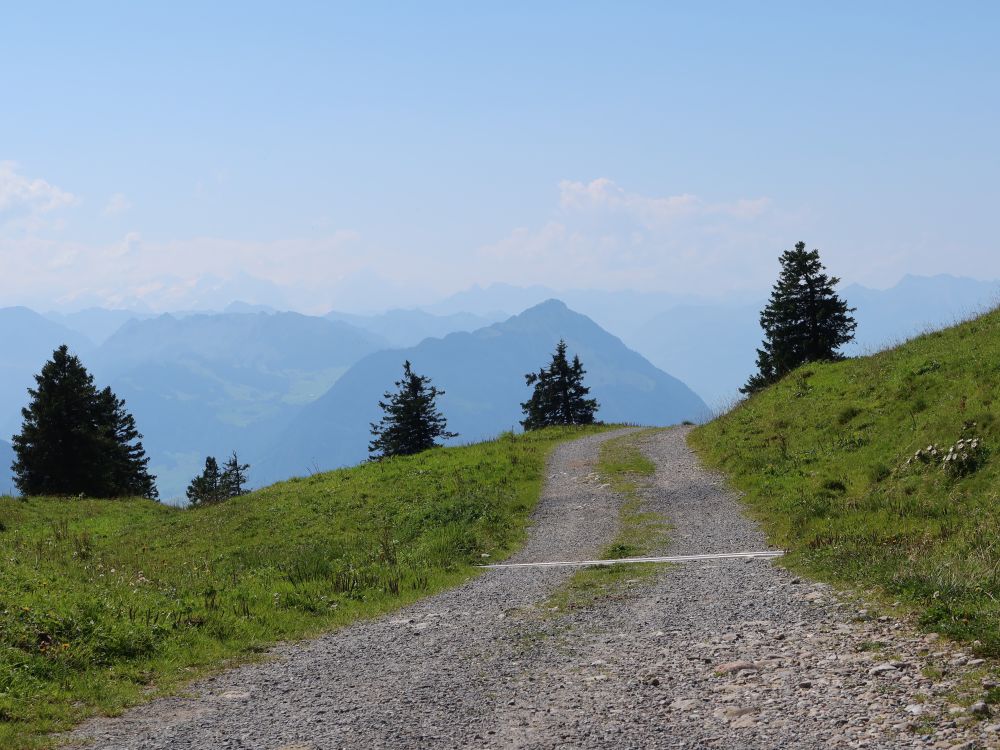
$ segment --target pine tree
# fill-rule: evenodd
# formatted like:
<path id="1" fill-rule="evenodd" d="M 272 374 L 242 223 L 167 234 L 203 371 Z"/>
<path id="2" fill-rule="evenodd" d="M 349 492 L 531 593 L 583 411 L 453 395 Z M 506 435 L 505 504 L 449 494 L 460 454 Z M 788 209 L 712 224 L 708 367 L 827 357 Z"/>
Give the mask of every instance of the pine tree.
<path id="1" fill-rule="evenodd" d="M 806 251 L 804 242 L 798 242 L 793 250 L 781 254 L 781 273 L 772 290 L 769 302 L 761 313 L 760 321 L 765 337 L 761 348 L 757 350 L 757 371 L 740 390 L 746 394 L 751 394 L 775 382 L 792 370 L 808 362 L 843 359 L 837 349 L 853 339 L 856 323 L 851 315 L 854 311 L 836 293 L 834 288 L 840 280 L 826 274 L 817 250 Z"/>
<path id="2" fill-rule="evenodd" d="M 206 456 L 203 473 L 194 478 L 190 483 L 187 489 L 186 494 L 191 506 L 196 507 L 215 504 L 225 499 L 225 495 L 222 483 L 222 478 L 217 461 L 213 456 Z"/>
<path id="3" fill-rule="evenodd" d="M 520 405 L 526 417 L 521 423 L 525 430 L 532 430 L 554 425 L 571 425 L 592 424 L 599 406 L 597 400 L 587 398 L 590 389 L 582 384 L 585 372 L 578 356 L 574 356 L 571 363 L 567 358 L 567 344 L 561 339 L 548 367 L 525 375 L 526 384 L 534 387 L 531 398 Z"/>
<path id="4" fill-rule="evenodd" d="M 23 421 L 21 432 L 13 438 L 16 460 L 12 467 L 18 488 L 23 494 L 84 495 L 94 497 L 114 497 L 134 495 L 156 498 L 155 478 L 147 470 L 148 462 L 133 418 L 125 409 L 125 404 L 108 389 L 97 391 L 91 376 L 76 356 L 70 354 L 66 345 L 57 348 L 36 378 L 36 388 L 28 390 L 31 401 L 22 411 Z"/>
<path id="5" fill-rule="evenodd" d="M 245 488 L 247 481 L 247 472 L 250 467 L 250 464 L 240 464 L 236 451 L 234 451 L 229 459 L 224 464 L 220 482 L 222 492 L 226 498 L 236 497 L 244 495 L 248 492 Z"/>
<path id="6" fill-rule="evenodd" d="M 438 446 L 437 440 L 458 437 L 457 433 L 448 432 L 446 419 L 437 409 L 436 398 L 446 393 L 432 385 L 430 379 L 413 373 L 409 360 L 404 362 L 403 378 L 395 383 L 398 392 L 386 392 L 379 404 L 384 413 L 379 423 L 370 425 L 374 439 L 369 444 L 369 455 L 374 459 L 413 454 Z"/>

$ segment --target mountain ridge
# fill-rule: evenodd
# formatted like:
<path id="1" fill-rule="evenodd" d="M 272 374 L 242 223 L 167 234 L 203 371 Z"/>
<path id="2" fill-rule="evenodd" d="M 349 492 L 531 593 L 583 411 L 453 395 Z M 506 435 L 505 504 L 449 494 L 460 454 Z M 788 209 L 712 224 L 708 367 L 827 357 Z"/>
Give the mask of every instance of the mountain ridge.
<path id="1" fill-rule="evenodd" d="M 352 464 L 367 458 L 368 426 L 379 419 L 378 401 L 399 377 L 404 359 L 409 360 L 418 374 L 428 376 L 445 393 L 438 402 L 452 429 L 460 434 L 456 442 L 471 442 L 517 428 L 521 417 L 520 405 L 530 394 L 523 375 L 547 364 L 559 339 L 566 339 L 571 354 L 578 354 L 588 372 L 586 382 L 601 405 L 597 418 L 607 421 L 659 424 L 706 418 L 708 407 L 684 383 L 654 366 L 587 317 L 571 310 L 561 301 L 550 300 L 503 321 L 471 332 L 454 332 L 442 338 L 430 338 L 411 348 L 375 352 L 356 363 L 325 395 L 300 412 L 270 449 L 261 472 L 265 482 L 278 475 L 277 466 L 288 468 L 298 461 L 298 471 L 318 471 Z"/>

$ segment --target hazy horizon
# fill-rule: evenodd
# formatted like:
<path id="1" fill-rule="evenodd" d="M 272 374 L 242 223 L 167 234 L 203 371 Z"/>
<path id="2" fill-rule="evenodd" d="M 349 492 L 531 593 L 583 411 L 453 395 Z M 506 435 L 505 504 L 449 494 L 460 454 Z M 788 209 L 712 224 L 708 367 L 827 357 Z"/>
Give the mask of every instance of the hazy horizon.
<path id="1" fill-rule="evenodd" d="M 176 4 L 9 7 L 5 14 L 5 116 L 0 122 L 0 301 L 48 311 L 96 306 L 178 310 L 222 307 L 234 300 L 306 312 L 367 311 L 429 304 L 479 283 L 743 297 L 765 294 L 777 271 L 777 256 L 800 240 L 820 249 L 830 271 L 848 283 L 886 289 L 907 274 L 1000 278 L 993 217 L 999 196 L 996 130 L 1000 61 L 991 51 L 1000 8 L 984 2 L 948 8 L 922 3 L 844 3 L 825 8 L 778 2 L 761 9 L 725 3 L 693 7 L 567 3 L 509 5 L 500 10 L 437 4 L 386 9 L 352 4 L 241 5 L 239 14 L 224 7 Z"/>

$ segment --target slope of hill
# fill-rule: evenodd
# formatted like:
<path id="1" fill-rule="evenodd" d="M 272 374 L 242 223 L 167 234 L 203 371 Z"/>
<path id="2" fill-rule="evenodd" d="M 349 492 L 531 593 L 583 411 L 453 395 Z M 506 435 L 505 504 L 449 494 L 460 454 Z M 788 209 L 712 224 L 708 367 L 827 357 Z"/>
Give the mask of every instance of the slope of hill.
<path id="1" fill-rule="evenodd" d="M 254 456 L 281 431 L 300 405 L 319 397 L 357 360 L 385 345 L 377 336 L 347 324 L 292 313 L 258 314 L 199 314 L 177 318 L 166 314 L 150 320 L 131 320 L 103 344 L 88 363 L 99 383 L 107 383 L 126 400 L 142 431 L 163 498 L 181 496 L 187 483 L 200 469 L 206 454 L 222 455 L 234 450 L 245 456 Z M 253 485 L 259 484 L 252 472 Z"/>
<path id="2" fill-rule="evenodd" d="M 426 338 L 433 337 L 440 338 L 454 332 L 472 331 L 499 321 L 508 316 L 460 312 L 444 315 L 436 315 L 420 310 L 410 310 L 394 309 L 378 315 L 357 315 L 330 311 L 325 317 L 330 320 L 342 321 L 366 330 L 382 338 L 392 347 L 406 347 L 415 345 Z"/>
<path id="3" fill-rule="evenodd" d="M 639 319 L 615 329 L 628 345 L 640 352 L 658 367 L 669 371 L 687 383 L 714 408 L 726 405 L 738 396 L 737 390 L 755 369 L 756 349 L 760 344 L 759 313 L 767 300 L 761 299 L 750 303 L 680 305 L 658 313 L 645 321 Z M 841 293 L 851 306 L 856 307 L 855 317 L 858 322 L 855 341 L 844 350 L 849 355 L 871 352 L 926 331 L 950 325 L 999 301 L 1000 283 L 940 275 L 932 277 L 905 276 L 895 287 L 883 290 L 854 285 L 846 286 Z"/>
<path id="4" fill-rule="evenodd" d="M 65 343 L 76 353 L 86 355 L 93 349 L 92 343 L 83 336 L 24 307 L 0 308 L 0 415 L 0 438 L 6 439 L 20 428 L 21 420 L 20 409 L 28 403 L 26 389 L 34 385 L 33 376 L 50 357 L 55 349 Z"/>
<path id="5" fill-rule="evenodd" d="M 578 354 L 588 372 L 586 381 L 601 404 L 598 418 L 608 422 L 630 422 L 657 425 L 704 419 L 708 408 L 685 384 L 656 368 L 588 318 L 568 309 L 563 303 L 552 299 L 508 320 L 471 333 L 454 333 L 442 339 L 427 339 L 414 348 L 378 352 L 356 363 L 323 397 L 304 409 L 266 453 L 260 469 L 265 480 L 352 464 L 367 457 L 370 424 L 380 417 L 378 401 L 400 376 L 404 359 L 410 359 L 417 374 L 429 376 L 445 393 L 439 404 L 460 442 L 479 440 L 516 427 L 523 416 L 519 405 L 531 395 L 524 382 L 524 374 L 547 364 L 558 340 L 565 337 L 571 354 Z"/>
<path id="6" fill-rule="evenodd" d="M 1000 575 L 997 568 L 997 541 L 1000 536 L 1000 423 L 996 398 L 1000 384 L 1000 310 L 951 328 L 925 335 L 877 355 L 831 364 L 806 366 L 692 434 L 691 442 L 710 465 L 726 471 L 764 522 L 775 545 L 790 549 L 789 564 L 831 581 L 881 589 L 888 598 L 916 609 L 924 626 L 952 636 L 981 642 L 977 650 L 1000 655 Z"/>
<path id="7" fill-rule="evenodd" d="M 472 446 L 438 450 L 277 485 L 215 506 L 186 511 L 143 500 L 0 499 L 0 553 L 4 566 L 0 582 L 0 686 L 0 749 L 39 747 L 45 734 L 61 730 L 93 713 L 112 713 L 148 697 L 150 685 L 166 691 L 228 661 L 252 658 L 278 640 L 303 637 L 396 608 L 469 578 L 484 555 L 500 559 L 520 544 L 539 493 L 548 454 L 557 443 L 598 430 L 564 427 Z"/>

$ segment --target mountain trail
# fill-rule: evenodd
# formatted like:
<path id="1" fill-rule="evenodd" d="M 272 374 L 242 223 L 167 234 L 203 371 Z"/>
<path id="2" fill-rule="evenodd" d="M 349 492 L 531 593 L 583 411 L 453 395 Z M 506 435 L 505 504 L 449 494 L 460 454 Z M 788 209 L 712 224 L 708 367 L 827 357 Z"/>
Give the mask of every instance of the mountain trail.
<path id="1" fill-rule="evenodd" d="M 769 561 L 724 559 L 656 567 L 654 575 L 625 582 L 613 595 L 571 612 L 551 612 L 547 600 L 570 580 L 571 567 L 491 569 L 463 585 L 377 620 L 362 622 L 307 643 L 284 645 L 269 662 L 238 668 L 191 686 L 190 697 L 159 699 L 116 718 L 90 720 L 72 734 L 87 747 L 108 749 L 248 748 L 274 750 L 324 750 L 336 748 L 808 748 L 999 747 L 1000 726 L 988 719 L 989 707 L 951 705 L 962 686 L 977 678 L 978 660 L 888 617 L 874 618 L 824 585 L 805 582 Z M 667 546 L 653 553 L 679 555 L 768 549 L 762 534 L 717 476 L 702 469 L 685 444 L 686 428 L 676 428 L 636 436 L 659 469 L 643 493 L 644 509 L 664 514 L 672 525 Z M 510 562 L 590 559 L 616 534 L 621 501 L 595 473 L 599 444 L 623 431 L 585 438 L 556 448 L 528 543 Z"/>

